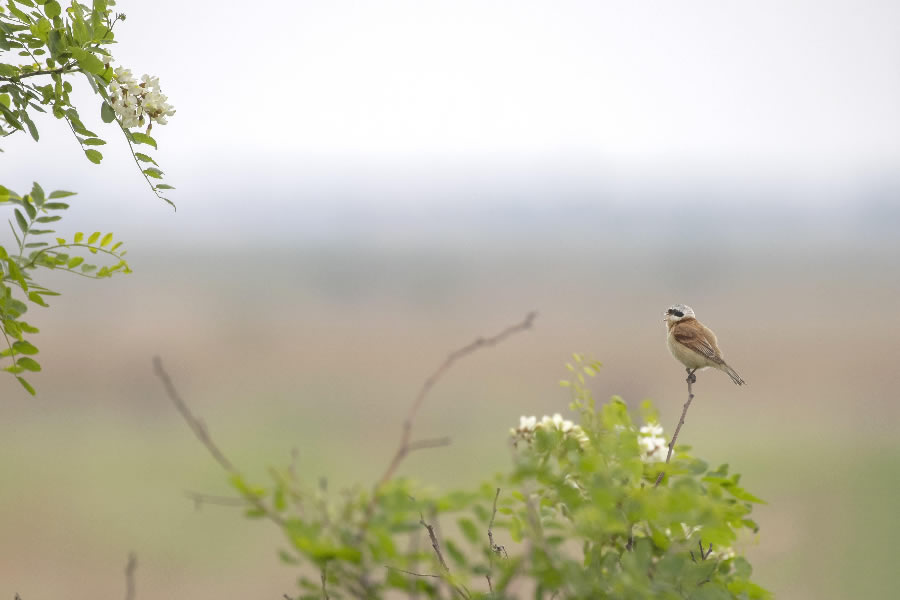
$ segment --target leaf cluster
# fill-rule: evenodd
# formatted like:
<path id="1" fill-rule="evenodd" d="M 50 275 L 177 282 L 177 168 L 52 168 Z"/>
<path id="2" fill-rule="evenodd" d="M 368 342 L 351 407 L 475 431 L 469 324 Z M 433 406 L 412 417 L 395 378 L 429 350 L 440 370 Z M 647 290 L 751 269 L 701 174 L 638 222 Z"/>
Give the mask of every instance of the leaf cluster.
<path id="1" fill-rule="evenodd" d="M 489 598 L 694 599 L 701 600 L 770 598 L 770 594 L 751 580 L 751 564 L 733 548 L 739 536 L 758 532 L 751 515 L 752 506 L 762 501 L 743 489 L 726 464 L 713 469 L 682 446 L 669 465 L 647 461 L 638 444 L 638 432 L 625 403 L 617 396 L 598 408 L 585 382 L 600 366 L 576 354 L 572 378 L 564 383 L 572 391 L 572 407 L 589 439 L 587 444 L 562 430 L 542 429 L 514 449 L 512 467 L 476 489 L 438 493 L 409 480 L 395 479 L 378 489 L 374 512 L 368 513 L 371 495 L 363 486 L 330 493 L 324 483 L 310 487 L 299 480 L 292 469 L 273 470 L 269 487 L 253 487 L 237 475 L 231 482 L 248 503 L 247 517 L 272 519 L 283 533 L 288 546 L 279 551 L 280 560 L 299 568 L 300 598 L 387 598 L 400 594 L 432 598 Z M 652 485 L 661 468 L 668 472 L 663 486 Z M 645 418 L 654 419 L 653 407 L 644 405 Z"/>
<path id="2" fill-rule="evenodd" d="M 42 368 L 34 356 L 40 351 L 26 336 L 36 334 L 39 330 L 22 319 L 31 304 L 47 307 L 47 298 L 60 295 L 37 282 L 33 276 L 38 269 L 59 270 L 83 277 L 97 279 L 109 278 L 116 273 L 131 273 L 121 242 L 114 240 L 112 233 L 75 233 L 71 240 L 56 236 L 55 225 L 70 206 L 61 200 L 75 194 L 71 192 L 59 190 L 46 194 L 36 181 L 29 194 L 20 195 L 0 185 L 0 205 L 13 206 L 12 217 L 8 223 L 15 242 L 15 248 L 0 247 L 0 331 L 4 336 L 5 346 L 0 352 L 0 357 L 10 363 L 2 369 L 12 374 L 31 395 L 35 394 L 34 387 L 22 376 L 27 372 L 38 372 Z M 100 263 L 88 259 L 92 256 L 107 259 Z"/>

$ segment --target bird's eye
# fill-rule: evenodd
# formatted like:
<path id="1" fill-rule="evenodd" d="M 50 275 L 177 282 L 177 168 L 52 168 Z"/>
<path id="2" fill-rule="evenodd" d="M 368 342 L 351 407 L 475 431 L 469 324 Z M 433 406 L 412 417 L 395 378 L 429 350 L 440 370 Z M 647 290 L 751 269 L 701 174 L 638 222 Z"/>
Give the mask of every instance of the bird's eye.
<path id="1" fill-rule="evenodd" d="M 672 314 L 677 317 L 680 318 L 684 316 L 684 313 L 680 311 L 676 310 L 672 310 L 671 313 Z"/>
<path id="2" fill-rule="evenodd" d="M 667 310 L 667 314 L 672 315 L 674 311 L 671 308 Z"/>

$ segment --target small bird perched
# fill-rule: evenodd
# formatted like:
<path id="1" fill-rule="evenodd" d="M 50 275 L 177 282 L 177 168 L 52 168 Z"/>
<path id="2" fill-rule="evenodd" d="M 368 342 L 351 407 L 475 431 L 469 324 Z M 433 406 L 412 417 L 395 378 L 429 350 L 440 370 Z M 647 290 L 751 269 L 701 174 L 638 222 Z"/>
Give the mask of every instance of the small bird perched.
<path id="1" fill-rule="evenodd" d="M 694 372 L 699 369 L 710 367 L 723 371 L 731 377 L 735 384 L 744 385 L 745 381 L 725 362 L 718 347 L 715 334 L 696 319 L 694 311 L 688 306 L 681 304 L 675 304 L 666 311 L 664 320 L 667 325 L 668 332 L 667 339 L 669 349 L 672 355 L 687 368 L 689 383 L 696 382 Z"/>

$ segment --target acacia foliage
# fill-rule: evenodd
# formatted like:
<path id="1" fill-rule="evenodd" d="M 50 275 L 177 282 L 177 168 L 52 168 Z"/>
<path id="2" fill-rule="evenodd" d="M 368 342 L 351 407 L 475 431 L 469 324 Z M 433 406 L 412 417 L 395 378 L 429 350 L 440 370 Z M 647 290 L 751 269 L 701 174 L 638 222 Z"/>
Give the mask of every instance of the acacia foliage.
<path id="1" fill-rule="evenodd" d="M 0 5 L 0 138 L 27 133 L 36 142 L 40 141 L 39 114 L 50 115 L 67 126 L 87 162 L 100 164 L 105 139 L 87 127 L 71 95 L 76 84 L 88 85 L 100 99 L 95 109 L 101 121 L 112 125 L 123 134 L 136 165 L 156 196 L 172 204 L 163 194 L 173 186 L 163 182 L 163 171 L 149 154 L 135 150 L 140 145 L 155 149 L 158 142 L 149 135 L 152 122 L 165 123 L 165 116 L 175 112 L 158 91 L 158 79 L 145 76 L 139 84 L 127 69 L 114 68 L 110 49 L 116 42 L 114 30 L 126 15 L 114 12 L 113 0 L 94 0 L 89 4 L 73 1 L 66 4 L 53 0 L 8 0 Z M 0 246 L 0 362 L 32 396 L 36 391 L 25 375 L 42 370 L 36 356 L 39 351 L 32 337 L 39 329 L 24 319 L 30 305 L 47 306 L 48 297 L 59 295 L 36 280 L 41 269 L 61 270 L 87 278 L 101 279 L 130 271 L 121 242 L 108 232 L 74 232 L 63 237 L 56 233 L 73 192 L 59 190 L 48 193 L 35 181 L 27 193 L 18 193 L 4 180 L 0 184 L 0 206 L 8 209 L 8 222 L 12 238 Z M 132 122 L 148 125 L 145 131 L 138 131 Z"/>

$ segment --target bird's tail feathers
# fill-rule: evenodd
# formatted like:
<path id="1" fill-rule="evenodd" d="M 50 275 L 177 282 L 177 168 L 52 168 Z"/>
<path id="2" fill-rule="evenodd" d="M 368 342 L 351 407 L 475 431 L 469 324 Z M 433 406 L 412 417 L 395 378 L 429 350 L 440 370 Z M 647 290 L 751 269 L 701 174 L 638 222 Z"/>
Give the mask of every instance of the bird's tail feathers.
<path id="1" fill-rule="evenodd" d="M 734 383 L 740 386 L 747 384 L 736 371 L 726 364 L 723 363 L 722 368 L 723 371 L 730 376 Z"/>

